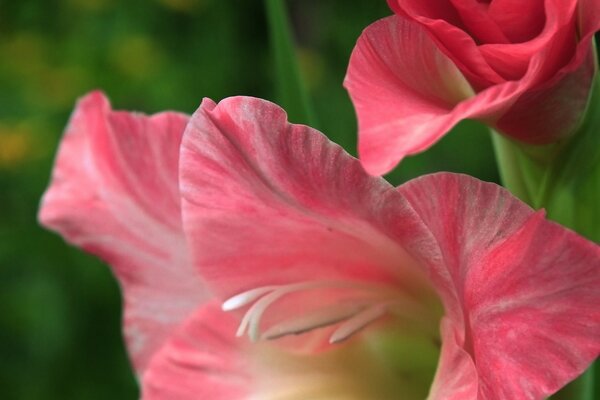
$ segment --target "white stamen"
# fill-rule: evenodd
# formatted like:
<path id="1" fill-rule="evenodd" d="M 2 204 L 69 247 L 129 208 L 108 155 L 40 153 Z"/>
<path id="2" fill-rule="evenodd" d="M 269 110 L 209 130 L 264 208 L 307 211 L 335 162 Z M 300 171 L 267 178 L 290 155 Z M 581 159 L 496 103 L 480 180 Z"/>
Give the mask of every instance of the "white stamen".
<path id="1" fill-rule="evenodd" d="M 270 340 L 277 339 L 284 336 L 294 334 L 300 334 L 314 329 L 331 325 L 346 320 L 364 309 L 364 304 L 342 304 L 317 311 L 299 318 L 290 319 L 273 326 L 261 335 L 261 339 Z"/>
<path id="2" fill-rule="evenodd" d="M 226 300 L 222 305 L 222 311 L 232 311 L 241 308 L 254 301 L 265 294 L 278 288 L 280 286 L 266 286 L 264 287 L 256 288 L 236 295 Z"/>
<path id="3" fill-rule="evenodd" d="M 265 296 L 256 302 L 248 314 L 251 314 L 248 326 L 248 334 L 251 341 L 256 342 L 260 337 L 260 321 L 267 308 L 274 302 L 285 295 L 296 290 L 293 288 L 287 288 L 285 289 L 281 288 Z"/>
<path id="4" fill-rule="evenodd" d="M 330 338 L 329 342 L 333 344 L 341 342 L 345 340 L 375 320 L 381 317 L 387 312 L 386 303 L 380 303 L 360 312 L 339 326 L 333 333 Z"/>
<path id="5" fill-rule="evenodd" d="M 246 332 L 252 342 L 261 339 L 275 339 L 286 335 L 302 333 L 314 329 L 346 321 L 335 331 L 330 339 L 331 344 L 344 340 L 387 312 L 388 301 L 384 302 L 378 301 L 374 307 L 365 308 L 377 298 L 385 297 L 386 288 L 345 281 L 310 281 L 286 285 L 273 285 L 252 289 L 234 296 L 225 301 L 221 306 L 224 311 L 236 310 L 253 302 L 244 315 L 236 333 L 238 337 L 243 336 Z M 362 293 L 361 300 L 343 304 L 337 304 L 327 309 L 312 313 L 299 318 L 295 318 L 279 323 L 267 330 L 264 334 L 260 335 L 260 322 L 267 308 L 282 297 L 294 292 L 322 288 L 330 289 L 332 288 L 357 290 Z M 370 300 L 366 299 L 371 296 L 375 296 Z"/>

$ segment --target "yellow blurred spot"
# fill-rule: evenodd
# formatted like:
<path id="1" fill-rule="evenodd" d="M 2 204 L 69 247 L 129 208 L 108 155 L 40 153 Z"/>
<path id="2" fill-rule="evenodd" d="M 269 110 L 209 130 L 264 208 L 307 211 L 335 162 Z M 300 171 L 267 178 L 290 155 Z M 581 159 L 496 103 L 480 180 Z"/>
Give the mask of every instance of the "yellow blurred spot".
<path id="1" fill-rule="evenodd" d="M 118 71 L 130 78 L 142 81 L 152 77 L 159 72 L 162 66 L 164 58 L 162 50 L 158 47 L 150 40 L 141 36 L 133 36 L 129 37 L 120 38 L 112 44 L 109 56 L 112 64 Z"/>
<path id="2" fill-rule="evenodd" d="M 320 86 L 323 80 L 324 74 L 324 63 L 322 58 L 318 53 L 306 48 L 298 48 L 296 53 L 298 60 L 299 68 L 303 78 L 305 81 L 308 89 L 311 90 Z"/>
<path id="3" fill-rule="evenodd" d="M 62 108 L 67 108 L 71 106 L 74 98 L 78 97 L 89 85 L 89 73 L 82 67 L 71 65 L 73 66 L 51 67 L 47 68 L 38 78 L 39 84 L 36 91 L 30 91 L 28 97 L 33 97 L 40 96 L 41 103 Z"/>
<path id="4" fill-rule="evenodd" d="M 14 36 L 6 38 L 1 49 L 2 55 L 2 63 L 9 68 L 11 72 L 21 78 L 28 78 L 39 74 L 45 67 L 45 55 L 46 43 L 44 39 L 37 34 L 30 32 L 24 32 Z"/>
<path id="5" fill-rule="evenodd" d="M 167 8 L 177 11 L 184 12 L 189 12 L 194 10 L 204 5 L 208 2 L 205 0 L 159 0 L 157 1 Z"/>
<path id="6" fill-rule="evenodd" d="M 33 142 L 31 134 L 28 130 L 22 127 L 18 127 L 12 128 L 4 125 L 0 125 L 0 169 L 7 169 L 21 165 L 26 160 L 30 158 L 33 154 Z"/>

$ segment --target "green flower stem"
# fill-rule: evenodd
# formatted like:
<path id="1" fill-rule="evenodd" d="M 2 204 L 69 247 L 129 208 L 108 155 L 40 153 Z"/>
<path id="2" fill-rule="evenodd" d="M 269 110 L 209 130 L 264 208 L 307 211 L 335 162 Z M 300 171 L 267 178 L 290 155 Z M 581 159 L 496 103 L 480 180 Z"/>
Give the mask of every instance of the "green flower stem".
<path id="1" fill-rule="evenodd" d="M 304 82 L 301 76 L 298 64 L 288 16 L 286 10 L 284 0 L 265 0 L 265 5 L 270 34 L 271 47 L 275 64 L 275 80 L 277 91 L 277 102 L 287 111 L 290 122 L 307 124 L 318 129 L 317 123 Z"/>
<path id="2" fill-rule="evenodd" d="M 520 166 L 521 163 L 518 154 L 518 147 L 513 142 L 496 132 L 492 132 L 492 139 L 493 143 L 501 180 L 504 186 L 508 188 L 517 197 L 528 204 L 532 204 L 532 194 L 530 189 L 526 183 L 525 177 Z"/>

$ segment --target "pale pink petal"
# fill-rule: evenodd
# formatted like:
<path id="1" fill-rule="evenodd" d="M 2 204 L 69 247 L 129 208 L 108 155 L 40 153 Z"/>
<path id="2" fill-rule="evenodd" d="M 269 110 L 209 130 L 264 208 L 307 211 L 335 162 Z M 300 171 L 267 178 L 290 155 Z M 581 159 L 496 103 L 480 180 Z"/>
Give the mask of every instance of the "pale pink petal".
<path id="1" fill-rule="evenodd" d="M 217 105 L 206 99 L 192 118 L 183 139 L 181 159 L 181 179 L 184 225 L 197 268 L 222 299 L 259 288 L 225 304 L 229 310 L 231 303 L 245 305 L 266 293 L 278 304 L 288 304 L 278 312 L 276 303 L 266 312 L 271 316 L 278 314 L 283 319 L 340 302 L 348 293 L 346 282 L 367 286 L 386 285 L 413 293 L 417 297 L 431 295 L 426 281 L 408 252 L 437 250 L 417 215 L 385 180 L 368 176 L 357 161 L 320 133 L 306 126 L 289 124 L 284 111 L 272 103 L 254 98 L 236 97 L 223 100 Z M 274 290 L 291 291 L 289 296 L 275 297 Z"/>
<path id="2" fill-rule="evenodd" d="M 247 360 L 244 347 L 247 343 L 235 337 L 236 321 L 232 316 L 223 312 L 217 304 L 208 304 L 197 311 L 171 335 L 166 343 L 154 357 L 148 367 L 142 382 L 142 400 L 236 400 L 249 399 L 250 392 L 254 391 L 252 373 L 254 372 Z"/>
<path id="3" fill-rule="evenodd" d="M 51 183 L 42 201 L 39 217 L 42 224 L 60 234 L 69 242 L 97 255 L 111 265 L 124 291 L 124 329 L 129 351 L 138 372 L 142 373 L 149 359 L 176 325 L 206 296 L 202 283 L 191 265 L 182 230 L 178 182 L 179 145 L 188 117 L 182 114 L 170 112 L 150 116 L 111 110 L 108 100 L 99 92 L 93 92 L 79 101 L 64 135 L 56 160 Z"/>
<path id="4" fill-rule="evenodd" d="M 442 248 L 443 262 L 429 264 L 438 287 L 443 296 L 447 315 L 455 330 L 462 334 L 461 348 L 471 356 L 477 370 L 479 397 L 487 399 L 542 399 L 556 391 L 583 371 L 600 353 L 600 291 L 600 247 L 553 223 L 546 221 L 541 213 L 535 213 L 500 187 L 465 176 L 450 174 L 437 174 L 412 181 L 398 188 L 430 227 Z M 452 379 L 439 371 L 436 380 Z M 439 370 L 451 374 L 451 368 L 440 365 Z M 437 382 L 433 385 L 441 389 L 444 385 Z"/>

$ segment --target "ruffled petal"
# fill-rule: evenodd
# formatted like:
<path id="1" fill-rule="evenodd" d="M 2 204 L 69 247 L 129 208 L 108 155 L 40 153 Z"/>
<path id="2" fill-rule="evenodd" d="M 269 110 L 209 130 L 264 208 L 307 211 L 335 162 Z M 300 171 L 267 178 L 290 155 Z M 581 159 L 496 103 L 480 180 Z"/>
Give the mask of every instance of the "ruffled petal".
<path id="1" fill-rule="evenodd" d="M 192 118 L 183 139 L 181 159 L 181 179 L 184 226 L 197 267 L 222 300 L 243 293 L 224 304 L 227 309 L 247 305 L 262 296 L 273 301 L 260 303 L 269 307 L 269 315 L 285 319 L 337 304 L 347 296 L 373 292 L 361 287 L 389 286 L 421 298 L 434 295 L 411 254 L 420 251 L 436 251 L 435 244 L 419 218 L 396 191 L 384 180 L 368 176 L 357 161 L 320 133 L 306 126 L 289 124 L 282 109 L 267 101 L 245 97 L 223 99 L 218 105 L 206 99 Z M 323 318 L 333 320 L 354 311 L 337 308 L 328 316 L 306 315 L 306 326 L 314 327 Z M 269 306 L 277 300 L 277 304 L 288 305 L 278 310 Z M 357 290 L 345 283 L 358 284 Z M 283 330 L 291 329 L 286 322 Z"/>
<path id="2" fill-rule="evenodd" d="M 470 355 L 477 370 L 479 396 L 490 400 L 512 398 L 542 399 L 556 391 L 583 371 L 600 353 L 600 312 L 597 306 L 600 302 L 600 247 L 566 229 L 546 220 L 498 186 L 481 182 L 466 176 L 450 174 L 437 174 L 417 179 L 398 188 L 407 198 L 431 229 L 442 249 L 444 263 L 431 262 L 430 266 L 438 288 L 443 293 L 447 315 L 455 330 L 459 332 L 459 346 Z M 439 371 L 436 380 L 451 379 Z M 440 365 L 439 369 L 451 375 L 451 368 Z M 444 386 L 436 382 L 433 387 Z"/>
<path id="3" fill-rule="evenodd" d="M 149 116 L 133 113 L 112 111 L 108 100 L 100 92 L 93 92 L 79 101 L 64 135 L 56 160 L 50 185 L 42 200 L 39 218 L 42 224 L 60 234 L 69 242 L 98 256 L 110 264 L 125 293 L 124 329 L 129 351 L 138 373 L 142 373 L 148 361 L 170 332 L 206 296 L 204 287 L 191 265 L 182 230 L 178 182 L 179 144 L 189 117 L 181 114 L 170 112 Z"/>

